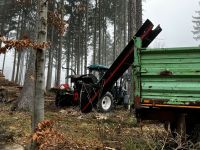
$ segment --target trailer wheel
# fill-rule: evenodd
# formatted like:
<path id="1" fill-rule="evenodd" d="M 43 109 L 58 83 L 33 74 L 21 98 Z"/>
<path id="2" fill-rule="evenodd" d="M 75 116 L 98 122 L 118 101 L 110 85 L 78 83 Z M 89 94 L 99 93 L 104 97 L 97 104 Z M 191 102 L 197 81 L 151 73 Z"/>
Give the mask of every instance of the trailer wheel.
<path id="1" fill-rule="evenodd" d="M 177 114 L 177 119 L 175 121 L 171 122 L 170 121 L 170 126 L 171 132 L 174 137 L 179 137 L 181 141 L 185 142 L 184 141 L 186 140 L 186 120 L 185 116 L 187 115 L 184 114 L 179 114 L 178 116 Z"/>
<path id="2" fill-rule="evenodd" d="M 108 92 L 98 101 L 97 105 L 97 109 L 101 112 L 106 113 L 111 111 L 113 107 L 114 103 L 113 102 L 113 97 L 111 93 L 109 92 Z"/>
<path id="3" fill-rule="evenodd" d="M 196 143 L 200 141 L 200 124 L 192 124 L 188 125 L 187 129 L 188 127 L 187 133 L 189 137 L 190 140 L 194 143 Z"/>

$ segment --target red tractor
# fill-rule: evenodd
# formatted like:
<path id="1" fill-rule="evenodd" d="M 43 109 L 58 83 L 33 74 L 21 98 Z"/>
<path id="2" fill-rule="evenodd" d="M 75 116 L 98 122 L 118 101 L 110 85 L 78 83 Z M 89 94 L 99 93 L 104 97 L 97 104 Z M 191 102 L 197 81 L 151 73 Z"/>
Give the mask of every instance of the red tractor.
<path id="1" fill-rule="evenodd" d="M 60 107 L 67 106 L 75 106 L 80 105 L 82 104 L 81 99 L 89 97 L 88 93 L 95 89 L 97 87 L 99 88 L 98 82 L 109 68 L 105 66 L 93 64 L 86 68 L 90 69 L 89 70 L 89 74 L 81 75 L 73 75 L 69 76 L 73 85 L 73 88 L 70 88 L 69 84 L 65 83 L 60 85 L 56 93 L 56 98 L 55 102 L 56 106 Z M 102 98 L 98 100 L 98 102 L 95 107 L 96 108 L 101 112 L 109 112 L 115 105 L 120 104 L 124 104 L 128 102 L 128 98 L 127 91 L 123 87 L 125 79 L 121 77 L 120 82 L 121 83 L 116 84 L 109 90 L 106 93 Z"/>

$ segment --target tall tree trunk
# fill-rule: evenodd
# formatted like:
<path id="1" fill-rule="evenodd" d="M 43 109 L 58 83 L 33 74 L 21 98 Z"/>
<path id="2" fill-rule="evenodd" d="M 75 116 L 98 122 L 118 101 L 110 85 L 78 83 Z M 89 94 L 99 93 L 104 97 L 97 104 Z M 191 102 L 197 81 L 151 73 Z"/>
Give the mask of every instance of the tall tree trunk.
<path id="1" fill-rule="evenodd" d="M 124 0 L 124 4 L 123 2 L 124 6 L 124 18 L 123 16 L 124 20 L 123 19 L 124 22 L 124 36 L 123 47 L 125 47 L 127 42 L 127 0 Z"/>
<path id="2" fill-rule="evenodd" d="M 54 48 L 53 44 L 52 44 L 50 48 L 49 49 L 49 54 L 48 69 L 47 76 L 46 89 L 47 91 L 50 90 L 51 87 L 52 77 L 53 61 L 53 53 L 52 55 Z M 54 34 L 54 27 L 52 27 L 51 30 L 51 42 L 53 43 Z"/>
<path id="3" fill-rule="evenodd" d="M 33 109 L 33 104 L 34 96 L 35 86 L 34 82 L 35 78 L 35 58 L 36 58 L 35 54 L 35 50 L 31 49 L 30 57 L 28 63 L 28 68 L 25 75 L 25 80 L 22 91 L 21 92 L 18 98 L 17 105 L 18 106 L 16 106 L 18 110 L 25 110 L 32 111 Z"/>
<path id="4" fill-rule="evenodd" d="M 68 46 L 66 47 L 68 47 L 66 51 L 66 68 L 70 68 L 70 64 L 71 58 L 70 60 L 71 50 L 71 41 L 72 41 L 71 37 L 72 39 L 71 32 L 68 33 L 68 39 L 67 37 L 68 41 Z M 66 72 L 66 77 L 70 76 L 69 75 L 69 73 L 70 69 L 67 69 Z M 69 78 L 66 78 L 66 83 L 70 82 L 69 81 Z M 72 69 L 72 66 L 71 67 Z"/>
<path id="5" fill-rule="evenodd" d="M 106 45 L 104 45 L 105 39 L 104 41 L 105 35 L 105 30 L 106 26 L 105 19 L 105 10 L 103 6 L 105 5 L 104 2 L 105 4 L 105 0 L 102 0 L 101 5 L 102 5 L 101 12 L 101 21 L 102 27 L 101 25 L 102 30 L 101 33 L 102 31 L 101 36 L 102 36 L 101 39 L 101 46 L 102 44 L 101 49 L 101 64 L 104 64 L 105 66 L 104 60 L 105 60 L 104 56 L 105 50 L 104 46 Z"/>
<path id="6" fill-rule="evenodd" d="M 102 42 L 102 64 L 106 65 L 105 64 L 105 52 L 106 54 L 105 49 L 105 33 L 106 35 L 105 30 L 105 18 L 103 18 L 103 23 L 104 21 L 103 26 L 104 24 L 103 29 Z"/>
<path id="7" fill-rule="evenodd" d="M 78 38 L 77 52 L 77 60 L 76 63 L 77 61 L 76 67 L 77 65 L 77 73 L 79 76 L 80 72 L 80 35 Z M 79 31 L 79 36 L 80 34 L 80 29 Z"/>
<path id="8" fill-rule="evenodd" d="M 20 68 L 21 54 L 22 52 L 19 51 L 18 54 L 17 67 L 17 69 L 15 77 L 15 83 L 19 83 L 19 72 Z"/>
<path id="9" fill-rule="evenodd" d="M 128 15 L 129 13 L 128 28 L 128 39 L 131 40 L 131 39 L 135 33 L 136 31 L 136 0 L 129 0 L 129 11 Z"/>
<path id="10" fill-rule="evenodd" d="M 95 0 L 95 9 L 94 22 L 95 20 L 94 32 L 93 45 L 93 64 L 97 63 L 96 62 L 96 46 L 97 32 L 97 0 Z"/>
<path id="11" fill-rule="evenodd" d="M 129 18 L 128 24 L 129 22 L 128 27 L 128 39 L 131 40 L 136 31 L 136 0 L 129 0 L 129 16 L 128 20 Z M 130 67 L 128 72 L 129 72 L 131 78 L 128 88 L 129 86 L 128 91 L 129 96 L 130 94 L 129 105 L 129 110 L 130 108 L 130 107 L 133 103 L 133 84 L 134 86 L 133 81 L 132 75 L 133 76 L 132 68 Z"/>
<path id="12" fill-rule="evenodd" d="M 6 58 L 6 54 L 5 52 L 3 59 L 3 63 L 1 71 L 2 69 L 2 74 L 4 71 L 5 64 Z M 4 19 L 6 18 L 3 18 L 3 21 L 1 25 L 1 34 L 4 33 L 4 25 L 5 27 Z M 4 14 L 5 12 L 5 7 L 3 7 L 1 11 L 3 11 L 0 13 Z M 2 7 L 3 5 L 6 6 L 6 1 L 4 0 L 2 2 Z M 2 43 L 1 41 L 0 44 L 0 48 L 2 44 Z"/>
<path id="13" fill-rule="evenodd" d="M 35 98 L 34 102 L 33 121 L 33 130 L 35 129 L 38 123 L 44 119 L 44 82 L 45 72 L 44 74 L 45 68 L 45 48 L 41 49 L 37 49 L 36 53 L 36 57 L 35 74 L 36 74 L 35 79 L 35 95 L 34 93 Z M 48 1 L 44 1 L 38 0 L 38 9 L 37 9 L 39 21 L 38 22 L 37 42 L 40 43 L 47 42 L 47 17 L 48 5 Z"/>
<path id="14" fill-rule="evenodd" d="M 15 78 L 14 80 L 15 76 L 16 64 L 16 59 L 17 55 L 16 48 L 14 54 L 14 59 L 13 68 L 11 81 L 13 81 L 14 82 Z M 17 32 L 16 39 L 20 38 L 19 37 L 20 24 L 21 20 L 21 15 L 17 16 L 19 17 L 17 27 Z"/>
<path id="15" fill-rule="evenodd" d="M 113 50 L 113 63 L 116 57 L 116 25 L 117 13 L 116 15 L 117 11 L 116 8 L 117 10 L 117 3 L 114 3 L 114 37 Z"/>
<path id="16" fill-rule="evenodd" d="M 4 20 L 5 22 L 5 17 L 3 17 L 3 20 L 1 21 L 3 21 L 1 25 L 1 34 L 4 33 L 4 24 L 5 26 Z M 2 67 L 2 74 L 4 71 L 5 62 L 6 56 L 6 52 L 4 55 Z M 5 8 L 7 7 L 2 7 L 1 9 L 1 13 L 4 14 L 6 9 Z M 6 6 L 6 0 L 3 0 L 2 2 L 2 6 Z M 2 46 L 2 42 L 0 42 L 0 48 Z"/>
<path id="17" fill-rule="evenodd" d="M 78 22 L 78 30 L 77 45 L 77 49 L 76 47 L 77 53 L 77 65 L 76 63 L 77 69 L 77 74 L 80 74 L 80 67 L 81 69 L 80 59 L 81 55 L 80 54 L 81 42 L 81 38 L 80 40 L 81 36 L 81 29 L 82 31 L 81 24 L 81 17 L 79 13 Z"/>
<path id="18" fill-rule="evenodd" d="M 61 66 L 62 52 L 62 46 L 63 36 L 60 32 L 60 36 L 59 39 L 60 37 L 59 45 L 58 56 L 58 60 L 57 73 L 56 86 L 60 85 L 61 70 Z M 64 0 L 61 0 L 61 20 L 63 20 L 63 16 L 64 4 Z"/>
<path id="19" fill-rule="evenodd" d="M 87 46 L 88 38 L 88 0 L 86 0 L 86 12 L 85 16 L 86 18 L 85 33 L 85 57 L 84 61 L 85 59 L 84 64 L 84 74 L 88 73 L 87 72 L 87 52 L 88 44 Z"/>
<path id="20" fill-rule="evenodd" d="M 58 51 L 59 51 L 57 47 L 53 47 L 55 48 L 55 58 L 54 56 L 55 60 L 55 68 L 54 73 L 55 71 L 55 76 L 54 81 L 55 81 L 54 85 L 56 88 L 57 84 L 57 76 L 58 70 L 57 72 L 58 64 Z"/>
<path id="21" fill-rule="evenodd" d="M 15 48 L 14 55 L 14 60 L 13 65 L 12 74 L 11 81 L 14 82 L 15 71 L 16 67 L 16 60 L 17 52 Z"/>
<path id="22" fill-rule="evenodd" d="M 15 79 L 15 83 L 20 83 L 20 74 L 19 76 L 20 72 L 20 68 L 22 63 L 21 61 L 23 60 L 21 60 L 23 57 L 23 52 L 21 51 L 19 51 L 18 54 L 17 66 L 17 70 Z M 26 28 L 26 23 L 27 17 L 26 19 L 27 13 L 25 9 L 25 7 L 22 11 L 21 25 L 20 34 L 19 36 L 21 40 L 23 37 L 23 35 Z"/>
<path id="23" fill-rule="evenodd" d="M 47 76 L 46 85 L 46 89 L 47 91 L 50 90 L 52 81 L 52 76 L 53 64 L 53 60 L 54 44 L 54 33 L 55 29 L 54 31 L 54 26 L 52 26 L 50 32 L 50 37 L 51 45 L 48 52 L 49 53 L 48 60 L 48 67 Z M 51 1 L 48 6 L 50 11 L 54 12 L 55 8 L 55 1 Z"/>
<path id="24" fill-rule="evenodd" d="M 118 31 L 119 35 L 119 40 L 120 38 L 118 49 L 118 56 L 120 54 L 124 47 L 123 44 L 123 31 L 124 27 L 123 24 L 124 26 L 123 22 L 124 12 L 123 14 L 124 8 L 124 6 L 123 6 L 126 2 L 127 1 L 122 1 L 120 0 L 119 6 L 120 8 L 120 20 L 118 20 L 119 24 L 119 30 L 118 28 L 119 32 Z"/>
<path id="25" fill-rule="evenodd" d="M 79 53 L 81 53 L 80 58 L 80 74 L 83 74 L 84 64 L 84 57 L 83 59 L 84 54 L 83 51 L 79 50 Z M 81 33 L 80 43 L 80 47 L 83 47 L 84 48 L 83 40 L 82 35 Z M 83 48 L 83 50 L 84 50 L 84 49 Z"/>
<path id="26" fill-rule="evenodd" d="M 6 52 L 4 55 L 2 68 L 2 75 L 4 73 L 4 69 L 6 57 Z"/>
<path id="27" fill-rule="evenodd" d="M 137 30 L 141 27 L 142 23 L 142 0 L 136 0 L 136 30 Z"/>
<path id="28" fill-rule="evenodd" d="M 105 30 L 105 34 L 104 45 L 105 45 L 104 49 L 105 53 L 104 52 L 105 65 L 107 66 L 108 65 L 107 62 L 107 37 L 106 28 Z"/>
<path id="29" fill-rule="evenodd" d="M 19 73 L 18 82 L 21 86 L 22 85 L 22 81 L 24 69 L 24 65 L 25 53 L 26 52 L 22 51 L 22 55 L 20 63 L 20 69 Z"/>
<path id="30" fill-rule="evenodd" d="M 98 56 L 98 63 L 101 64 L 101 1 L 103 0 L 99 0 L 99 43 Z"/>
<path id="31" fill-rule="evenodd" d="M 71 39 L 72 39 L 71 53 L 71 68 L 73 68 L 77 74 L 75 67 L 75 64 L 72 64 L 75 62 L 74 57 L 74 45 L 75 41 L 74 43 L 75 38 L 74 40 L 74 34 L 73 34 Z M 72 72 L 71 71 L 71 73 L 72 73 Z"/>

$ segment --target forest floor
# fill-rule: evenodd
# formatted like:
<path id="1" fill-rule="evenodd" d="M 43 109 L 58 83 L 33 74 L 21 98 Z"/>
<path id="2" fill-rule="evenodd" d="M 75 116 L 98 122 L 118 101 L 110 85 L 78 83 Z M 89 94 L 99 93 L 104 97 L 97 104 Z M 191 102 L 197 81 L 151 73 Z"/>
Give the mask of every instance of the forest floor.
<path id="1" fill-rule="evenodd" d="M 167 143 L 172 139 L 168 132 L 166 132 L 161 124 L 138 124 L 136 119 L 133 114 L 126 109 L 122 107 L 118 107 L 110 113 L 104 114 L 94 111 L 90 113 L 86 114 L 81 113 L 78 107 L 58 108 L 54 105 L 54 94 L 50 94 L 45 97 L 45 119 L 50 120 L 46 123 L 51 122 L 51 130 L 48 130 L 48 132 L 39 132 L 35 138 L 40 136 L 40 148 L 46 150 L 56 150 L 81 149 L 86 150 L 90 149 L 92 150 L 96 149 L 109 150 L 118 150 L 124 149 L 128 150 L 169 149 L 170 145 Z M 14 101 L 19 93 L 19 90 L 16 85 L 12 84 L 4 84 L 4 87 L 8 88 L 14 88 L 18 89 L 14 91 L 10 92 L 9 99 L 12 100 L 8 103 L 0 103 L 0 149 L 2 144 L 11 144 L 15 143 L 27 147 L 33 137 L 34 137 L 31 130 L 31 113 L 22 111 L 11 111 L 11 108 Z M 175 141 L 176 147 L 179 146 L 179 143 Z"/>
<path id="2" fill-rule="evenodd" d="M 55 107 L 51 100 L 46 101 L 45 114 L 45 119 L 52 120 L 54 125 L 53 127 L 57 132 L 62 134 L 66 141 L 67 146 L 66 150 L 70 147 L 72 149 L 113 149 L 128 149 L 132 150 L 137 149 L 151 149 L 156 147 L 158 142 L 159 136 L 167 135 L 161 125 L 146 125 L 141 128 L 137 123 L 133 115 L 123 108 L 118 108 L 111 113 L 106 114 L 102 114 L 94 112 L 87 114 L 82 114 L 78 108 L 71 108 L 59 109 Z M 27 112 L 11 111 L 10 112 L 11 104 L 0 104 L 0 133 L 2 132 L 6 133 L 4 138 L 0 140 L 2 144 L 3 143 L 16 143 L 25 146 L 31 141 L 31 114 Z"/>

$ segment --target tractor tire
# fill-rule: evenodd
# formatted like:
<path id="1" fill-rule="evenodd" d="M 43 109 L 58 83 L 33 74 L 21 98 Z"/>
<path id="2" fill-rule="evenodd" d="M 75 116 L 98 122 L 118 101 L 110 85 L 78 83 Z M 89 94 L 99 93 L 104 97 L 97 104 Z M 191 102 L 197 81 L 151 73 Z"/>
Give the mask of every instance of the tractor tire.
<path id="1" fill-rule="evenodd" d="M 108 92 L 98 101 L 97 106 L 97 108 L 99 112 L 106 113 L 110 112 L 113 108 L 114 106 L 114 99 L 111 93 L 109 92 Z"/>

